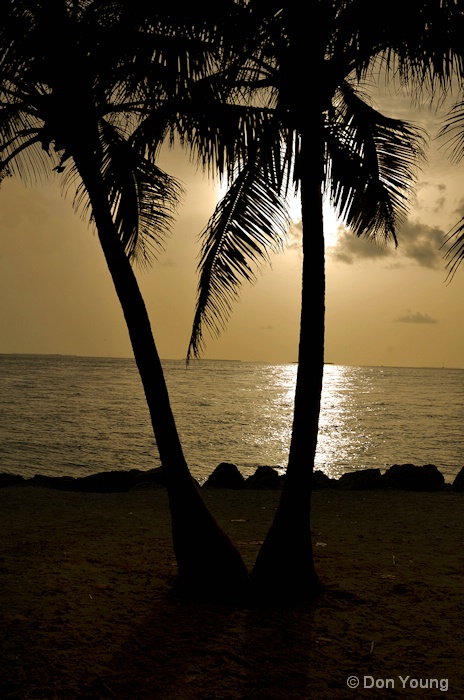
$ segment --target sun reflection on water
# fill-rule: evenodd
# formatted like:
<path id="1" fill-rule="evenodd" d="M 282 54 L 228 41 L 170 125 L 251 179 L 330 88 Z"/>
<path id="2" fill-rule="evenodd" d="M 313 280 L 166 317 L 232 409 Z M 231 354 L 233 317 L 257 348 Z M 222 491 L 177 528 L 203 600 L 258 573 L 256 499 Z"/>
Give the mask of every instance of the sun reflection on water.
<path id="1" fill-rule="evenodd" d="M 5 471 L 30 476 L 36 474 L 81 476 L 111 469 L 151 469 L 159 463 L 146 403 L 134 361 L 123 359 L 40 356 L 4 356 L 0 365 L 0 391 L 3 419 L 2 467 Z M 386 470 L 393 463 L 435 464 L 450 482 L 462 467 L 464 450 L 463 430 L 464 371 L 425 368 L 362 367 L 325 365 L 316 462 L 316 467 L 335 479 L 350 471 L 375 467 Z M 291 437 L 297 364 L 275 365 L 206 360 L 193 363 L 188 370 L 182 361 L 164 361 L 163 366 L 183 447 L 192 474 L 202 483 L 221 461 L 233 462 L 246 477 L 259 466 L 268 465 L 285 470 Z"/>
<path id="2" fill-rule="evenodd" d="M 354 367 L 331 365 L 325 365 L 315 468 L 323 471 L 332 478 L 339 478 L 344 472 L 374 466 L 372 462 L 376 459 L 375 455 L 369 454 L 374 446 L 374 442 L 371 432 L 367 429 L 363 415 L 358 411 L 361 398 L 366 412 L 377 412 L 380 406 L 378 393 L 369 373 L 365 367 L 359 374 Z"/>

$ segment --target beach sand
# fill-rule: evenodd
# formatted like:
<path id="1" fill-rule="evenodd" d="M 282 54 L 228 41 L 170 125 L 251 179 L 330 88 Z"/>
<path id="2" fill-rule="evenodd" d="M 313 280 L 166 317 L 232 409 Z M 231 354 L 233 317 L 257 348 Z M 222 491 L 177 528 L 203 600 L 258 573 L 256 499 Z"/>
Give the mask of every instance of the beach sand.
<path id="1" fill-rule="evenodd" d="M 325 700 L 353 698 L 464 698 L 464 494 L 446 491 L 436 493 L 315 491 L 313 498 L 313 531 L 316 568 L 328 590 L 316 605 L 297 609 L 235 609 L 189 603 L 169 593 L 176 569 L 170 536 L 170 526 L 166 492 L 161 488 L 135 490 L 124 494 L 96 494 L 65 492 L 30 486 L 0 488 L 0 592 L 1 599 L 0 698 L 183 700 L 234 699 Z M 202 490 L 206 501 L 251 568 L 280 496 L 274 491 Z M 358 690 L 346 686 L 350 675 L 360 678 Z M 441 680 L 441 688 L 416 689 L 415 684 L 437 685 Z"/>

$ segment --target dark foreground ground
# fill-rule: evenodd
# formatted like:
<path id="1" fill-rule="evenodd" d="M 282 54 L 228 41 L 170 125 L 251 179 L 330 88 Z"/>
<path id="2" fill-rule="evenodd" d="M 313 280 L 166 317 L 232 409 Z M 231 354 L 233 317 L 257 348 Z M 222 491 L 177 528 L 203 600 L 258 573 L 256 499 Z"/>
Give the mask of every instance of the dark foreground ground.
<path id="1" fill-rule="evenodd" d="M 169 591 L 176 572 L 166 495 L 163 487 L 108 494 L 62 492 L 36 486 L 0 488 L 0 698 L 20 700 L 24 698 L 150 700 L 302 699 L 391 698 L 464 698 L 464 494 L 447 491 L 434 493 L 317 491 L 313 498 L 313 533 L 317 569 L 328 590 L 316 606 L 296 610 L 238 609 L 192 604 L 176 599 Z M 279 494 L 274 491 L 210 491 L 204 497 L 251 567 L 273 515 Z"/>

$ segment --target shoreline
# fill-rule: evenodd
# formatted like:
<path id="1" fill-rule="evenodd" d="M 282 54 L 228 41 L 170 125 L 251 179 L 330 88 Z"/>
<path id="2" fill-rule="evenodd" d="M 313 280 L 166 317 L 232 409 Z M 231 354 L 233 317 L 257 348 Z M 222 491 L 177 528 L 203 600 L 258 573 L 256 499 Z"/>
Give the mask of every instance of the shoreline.
<path id="1" fill-rule="evenodd" d="M 464 466 L 451 482 L 445 482 L 445 476 L 432 464 L 418 466 L 408 463 L 403 465 L 395 464 L 385 470 L 377 468 L 363 469 L 347 472 L 337 479 L 328 477 L 324 472 L 317 470 L 313 472 L 313 491 L 328 489 L 346 491 L 397 490 L 427 492 L 439 492 L 445 490 L 464 491 Z M 164 486 L 165 480 L 162 466 L 147 470 L 110 470 L 83 476 L 51 476 L 40 474 L 28 477 L 8 472 L 0 472 L 0 489 L 12 486 L 36 486 L 65 491 L 104 493 L 128 492 L 134 489 L 153 488 Z M 257 468 L 251 476 L 244 477 L 235 464 L 223 462 L 208 476 L 203 484 L 197 483 L 200 489 L 219 488 L 241 490 L 253 489 L 258 490 L 278 490 L 282 488 L 284 477 L 276 467 L 263 466 Z"/>

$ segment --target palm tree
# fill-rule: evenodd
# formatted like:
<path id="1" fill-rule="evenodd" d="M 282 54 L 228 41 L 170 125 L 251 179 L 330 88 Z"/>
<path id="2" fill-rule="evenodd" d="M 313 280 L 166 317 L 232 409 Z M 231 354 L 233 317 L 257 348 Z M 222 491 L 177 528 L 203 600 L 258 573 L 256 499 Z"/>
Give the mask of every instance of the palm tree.
<path id="1" fill-rule="evenodd" d="M 423 139 L 419 130 L 399 120 L 388 119 L 366 103 L 358 89 L 378 59 L 386 71 L 395 69 L 402 80 L 422 89 L 448 85 L 455 60 L 453 51 L 458 49 L 462 15 L 454 2 L 415 2 L 402 22 L 391 3 L 378 7 L 359 0 L 320 0 L 312 5 L 312 20 L 302 21 L 300 6 L 292 2 L 249 0 L 251 32 L 242 41 L 245 48 L 242 71 L 234 72 L 242 87 L 248 85 L 252 104 L 257 103 L 256 92 L 267 96 L 267 105 L 274 115 L 273 129 L 267 127 L 252 162 L 242 164 L 238 177 L 245 181 L 245 168 L 251 167 L 259 183 L 248 197 L 259 198 L 254 208 L 244 208 L 240 182 L 236 187 L 237 209 L 230 211 L 231 198 L 229 194 L 206 229 L 197 306 L 189 353 L 199 353 L 203 338 L 203 325 L 218 333 L 224 323 L 242 279 L 250 277 L 244 261 L 233 256 L 235 231 L 241 229 L 238 247 L 243 252 L 243 231 L 248 231 L 252 249 L 262 246 L 254 234 L 260 193 L 265 190 L 281 197 L 292 186 L 300 192 L 303 228 L 303 277 L 299 351 L 293 427 L 286 476 L 276 516 L 256 561 L 251 579 L 254 590 L 288 600 L 313 598 L 321 588 L 313 563 L 310 523 L 311 485 L 317 439 L 324 360 L 325 269 L 322 202 L 326 192 L 340 217 L 355 235 L 396 240 L 398 225 L 405 212 L 417 162 L 422 157 Z M 310 86 L 310 99 L 300 76 L 318 76 L 318 86 Z M 229 303 L 223 302 L 224 289 Z"/>
<path id="2" fill-rule="evenodd" d="M 95 227 L 122 308 L 147 401 L 168 490 L 172 519 L 173 540 L 179 568 L 179 581 L 191 589 L 217 593 L 240 588 L 248 574 L 239 554 L 209 513 L 188 470 L 170 405 L 169 398 L 148 315 L 131 264 L 138 259 L 143 263 L 160 246 L 171 220 L 180 192 L 179 184 L 155 165 L 151 144 L 141 142 L 141 122 L 146 115 L 148 94 L 158 96 L 153 109 L 170 99 L 178 99 L 180 86 L 186 86 L 198 76 L 208 75 L 214 63 L 216 50 L 204 30 L 192 45 L 192 27 L 183 28 L 180 22 L 174 24 L 168 12 L 152 10 L 149 18 L 138 14 L 136 2 L 107 2 L 103 0 L 4 0 L 0 10 L 0 172 L 32 179 L 52 169 L 63 175 L 65 188 L 75 188 L 74 206 L 87 212 Z M 161 115 L 162 124 L 173 122 L 172 112 Z M 133 46 L 138 47 L 134 59 Z"/>

